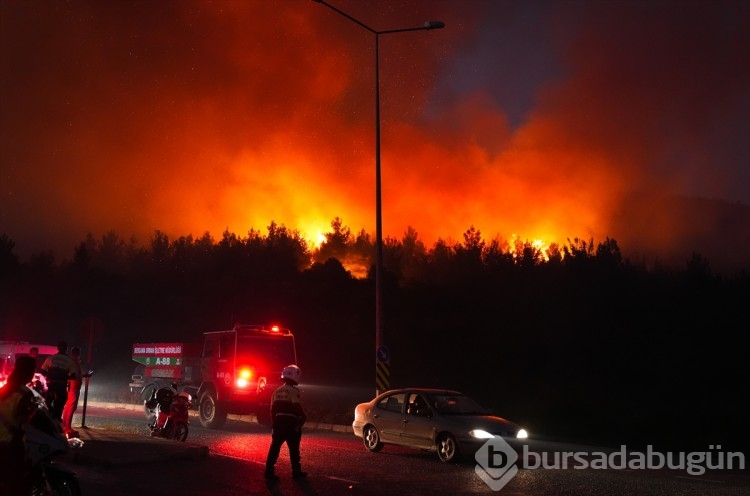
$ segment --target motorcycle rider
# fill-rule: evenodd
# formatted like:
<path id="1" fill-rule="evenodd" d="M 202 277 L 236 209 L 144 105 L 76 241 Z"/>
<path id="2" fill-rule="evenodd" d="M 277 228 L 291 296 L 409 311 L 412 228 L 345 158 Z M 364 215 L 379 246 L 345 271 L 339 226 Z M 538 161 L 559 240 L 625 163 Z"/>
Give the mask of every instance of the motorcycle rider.
<path id="1" fill-rule="evenodd" d="M 34 400 L 34 395 L 27 386 L 33 377 L 36 367 L 36 362 L 34 358 L 27 356 L 19 356 L 5 386 L 0 389 L 0 467 L 3 467 L 3 475 L 0 479 L 0 494 L 12 496 L 24 494 L 25 456 L 25 448 L 23 440 L 23 432 L 21 426 L 28 421 L 36 407 Z"/>
<path id="2" fill-rule="evenodd" d="M 29 350 L 28 355 L 33 358 L 34 358 L 35 361 L 35 365 L 38 359 L 39 351 L 38 347 L 30 347 Z M 35 369 L 36 371 L 36 366 Z"/>
<path id="3" fill-rule="evenodd" d="M 46 401 L 51 415 L 56 420 L 62 421 L 62 415 L 64 406 L 67 400 L 68 392 L 67 393 L 68 380 L 76 377 L 77 370 L 73 359 L 67 355 L 68 344 L 65 340 L 58 343 L 58 353 L 48 357 L 42 365 L 41 369 L 47 380 L 47 388 L 48 388 Z"/>
<path id="4" fill-rule="evenodd" d="M 29 350 L 28 356 L 33 358 L 35 362 L 35 372 L 31 381 L 28 386 L 33 389 L 35 389 L 43 398 L 46 394 L 47 387 L 46 385 L 46 381 L 43 374 L 42 374 L 38 364 L 38 359 L 39 351 L 38 347 L 31 347 Z"/>
<path id="5" fill-rule="evenodd" d="M 297 365 L 289 365 L 282 370 L 281 378 L 284 384 L 274 391 L 271 400 L 272 432 L 272 440 L 266 460 L 265 478 L 271 480 L 279 480 L 274 470 L 275 464 L 279 457 L 281 446 L 285 441 L 288 446 L 293 478 L 304 478 L 308 475 L 301 470 L 300 445 L 303 425 L 307 418 L 300 401 L 300 395 L 297 387 L 301 372 Z"/>

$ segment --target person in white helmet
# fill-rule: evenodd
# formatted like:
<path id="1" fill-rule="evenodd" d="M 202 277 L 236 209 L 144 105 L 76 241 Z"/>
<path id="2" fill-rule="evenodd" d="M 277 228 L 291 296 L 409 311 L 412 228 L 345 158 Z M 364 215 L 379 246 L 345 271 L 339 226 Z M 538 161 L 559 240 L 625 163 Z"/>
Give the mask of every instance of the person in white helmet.
<path id="1" fill-rule="evenodd" d="M 266 460 L 265 478 L 271 480 L 279 480 L 275 472 L 275 465 L 278 459 L 282 444 L 286 442 L 288 448 L 292 470 L 292 477 L 296 479 L 304 478 L 308 475 L 301 468 L 300 445 L 303 425 L 307 418 L 300 401 L 298 386 L 301 370 L 295 365 L 289 365 L 282 370 L 281 378 L 284 384 L 274 391 L 271 400 L 272 432 L 272 440 Z"/>

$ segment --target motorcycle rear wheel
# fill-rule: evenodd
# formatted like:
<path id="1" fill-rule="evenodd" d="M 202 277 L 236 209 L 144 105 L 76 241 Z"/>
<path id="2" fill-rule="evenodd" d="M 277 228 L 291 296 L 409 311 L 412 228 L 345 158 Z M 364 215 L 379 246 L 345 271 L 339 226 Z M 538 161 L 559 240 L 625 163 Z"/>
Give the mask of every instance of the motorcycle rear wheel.
<path id="1" fill-rule="evenodd" d="M 174 423 L 171 433 L 171 438 L 180 441 L 184 442 L 186 440 L 189 431 L 188 424 L 184 422 L 179 421 Z"/>
<path id="2" fill-rule="evenodd" d="M 77 480 L 73 474 L 67 472 L 54 470 L 48 470 L 45 478 L 41 479 L 35 480 L 31 488 L 30 496 L 82 496 L 80 486 Z"/>

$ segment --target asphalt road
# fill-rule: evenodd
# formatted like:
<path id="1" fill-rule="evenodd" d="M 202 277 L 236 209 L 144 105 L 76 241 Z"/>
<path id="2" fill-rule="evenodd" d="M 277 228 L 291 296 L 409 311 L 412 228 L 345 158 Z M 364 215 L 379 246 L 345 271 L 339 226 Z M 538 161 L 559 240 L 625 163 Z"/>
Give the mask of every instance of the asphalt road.
<path id="1" fill-rule="evenodd" d="M 261 476 L 270 439 L 270 431 L 252 422 L 230 421 L 222 430 L 206 430 L 194 421 L 187 441 L 208 446 L 210 454 L 206 460 L 166 463 L 159 467 L 135 466 L 129 468 L 128 478 L 176 477 L 174 495 L 211 494 L 230 496 L 237 494 L 319 494 L 324 495 L 353 494 L 389 496 L 394 495 L 448 494 L 557 495 L 744 495 L 750 494 L 750 478 L 747 471 L 711 471 L 701 475 L 691 475 L 686 470 L 584 469 L 573 468 L 573 463 L 566 469 L 520 469 L 496 492 L 478 474 L 474 459 L 458 464 L 443 464 L 435 454 L 389 446 L 379 453 L 369 453 L 358 439 L 351 433 L 305 429 L 302 445 L 303 468 L 309 473 L 309 479 L 303 482 L 291 481 L 288 456 L 284 447 L 276 471 L 283 477 L 278 485 L 267 485 Z M 147 431 L 142 413 L 138 410 L 89 408 L 87 412 L 87 426 L 119 430 L 146 437 Z M 81 474 L 82 480 L 94 478 L 97 484 L 84 494 L 90 496 L 106 489 L 108 494 L 124 474 L 86 468 Z M 566 452 L 596 452 L 596 447 L 564 445 L 558 443 L 530 441 L 530 453 L 553 455 Z M 519 464 L 532 465 L 537 459 L 532 456 Z"/>

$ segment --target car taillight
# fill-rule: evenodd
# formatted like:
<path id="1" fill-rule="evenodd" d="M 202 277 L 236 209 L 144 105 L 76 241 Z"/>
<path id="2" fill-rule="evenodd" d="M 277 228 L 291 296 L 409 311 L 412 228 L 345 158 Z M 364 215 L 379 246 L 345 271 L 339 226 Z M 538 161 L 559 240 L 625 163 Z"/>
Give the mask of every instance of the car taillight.
<path id="1" fill-rule="evenodd" d="M 244 368 L 239 371 L 236 382 L 237 387 L 242 388 L 247 387 L 250 383 L 253 377 L 253 371 L 248 368 Z"/>

